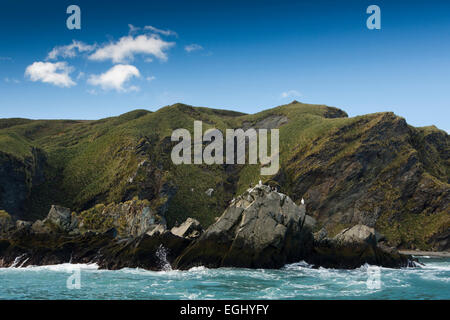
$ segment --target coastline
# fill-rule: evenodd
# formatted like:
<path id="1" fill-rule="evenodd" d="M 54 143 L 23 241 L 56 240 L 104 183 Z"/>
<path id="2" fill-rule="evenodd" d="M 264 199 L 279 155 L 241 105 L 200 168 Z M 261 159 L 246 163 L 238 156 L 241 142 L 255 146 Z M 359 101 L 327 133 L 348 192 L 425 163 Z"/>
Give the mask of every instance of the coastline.
<path id="1" fill-rule="evenodd" d="M 450 252 L 442 251 L 423 251 L 417 250 L 419 251 L 413 250 L 399 250 L 399 253 L 407 255 L 418 256 L 428 256 L 433 257 L 450 258 Z"/>

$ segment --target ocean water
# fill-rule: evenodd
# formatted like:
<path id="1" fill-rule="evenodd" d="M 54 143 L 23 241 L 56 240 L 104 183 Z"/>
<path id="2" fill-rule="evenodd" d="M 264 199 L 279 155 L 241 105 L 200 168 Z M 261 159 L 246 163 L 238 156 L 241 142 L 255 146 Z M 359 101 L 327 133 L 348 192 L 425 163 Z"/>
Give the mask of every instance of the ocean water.
<path id="1" fill-rule="evenodd" d="M 290 264 L 280 270 L 223 268 L 219 269 L 210 269 L 199 267 L 186 271 L 171 270 L 156 272 L 139 269 L 124 269 L 115 271 L 99 270 L 96 265 L 78 265 L 68 264 L 21 268 L 0 268 L 0 299 L 450 299 L 450 258 L 428 258 L 419 258 L 426 266 L 414 268 L 394 269 L 373 267 L 366 265 L 356 270 L 314 269 L 304 263 Z M 73 288 L 75 284 L 80 284 L 79 289 Z"/>

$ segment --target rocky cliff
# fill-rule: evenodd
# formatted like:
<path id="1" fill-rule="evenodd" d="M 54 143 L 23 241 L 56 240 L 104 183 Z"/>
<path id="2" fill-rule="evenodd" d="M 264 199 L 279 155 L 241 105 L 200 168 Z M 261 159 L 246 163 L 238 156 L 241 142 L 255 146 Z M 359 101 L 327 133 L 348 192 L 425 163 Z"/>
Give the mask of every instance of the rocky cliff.
<path id="1" fill-rule="evenodd" d="M 218 267 L 278 268 L 286 264 L 303 260 L 313 264 L 317 267 L 348 268 L 357 268 L 366 263 L 395 268 L 413 265 L 411 258 L 400 254 L 394 249 L 379 245 L 382 237 L 371 228 L 361 225 L 346 229 L 332 239 L 322 235 L 318 237 L 312 233 L 316 220 L 305 214 L 305 206 L 298 206 L 287 196 L 277 192 L 268 186 L 260 184 L 250 189 L 233 201 L 220 218 L 204 232 L 198 221 L 188 218 L 183 224 L 168 231 L 163 224 L 137 202 L 119 204 L 103 212 L 105 216 L 116 217 L 125 222 L 128 232 L 121 234 L 114 228 L 103 231 L 94 225 L 95 230 L 91 230 L 81 221 L 80 216 L 63 207 L 53 206 L 45 219 L 32 223 L 21 221 L 12 226 L 10 216 L 4 213 L 0 217 L 0 267 L 25 267 L 31 265 L 41 265 L 65 263 L 97 263 L 101 268 L 116 269 L 127 267 L 138 267 L 152 270 L 187 269 L 197 266 Z"/>
<path id="2" fill-rule="evenodd" d="M 449 250 L 450 221 L 450 147 L 448 134 L 434 127 L 416 128 L 409 126 L 403 118 L 388 112 L 349 118 L 344 111 L 328 106 L 303 104 L 295 101 L 290 104 L 263 111 L 253 115 L 177 104 L 165 107 L 155 112 L 137 110 L 115 117 L 95 121 L 2 119 L 0 124 L 0 209 L 9 213 L 13 220 L 43 220 L 54 203 L 80 213 L 85 212 L 81 217 L 89 227 L 103 232 L 110 227 L 116 227 L 119 232 L 141 232 L 128 229 L 135 214 L 129 211 L 127 224 L 118 220 L 109 209 L 137 198 L 145 201 L 150 216 L 165 220 L 168 229 L 178 226 L 189 217 L 197 219 L 205 229 L 213 224 L 224 211 L 232 199 L 260 180 L 276 187 L 298 204 L 304 197 L 308 214 L 316 219 L 316 231 L 324 228 L 331 238 L 344 229 L 359 224 L 367 225 L 384 234 L 388 245 L 400 248 L 432 250 Z M 174 143 L 169 140 L 173 129 L 186 128 L 192 131 L 194 120 L 203 120 L 205 130 L 212 128 L 280 128 L 280 171 L 274 177 L 260 177 L 259 165 L 196 165 L 174 166 L 169 157 Z M 117 211 L 127 211 L 126 205 Z"/>
<path id="3" fill-rule="evenodd" d="M 306 215 L 304 206 L 297 206 L 288 196 L 279 193 L 264 185 L 258 185 L 249 189 L 245 193 L 234 200 L 219 219 L 176 260 L 175 267 L 185 269 L 200 265 L 210 267 L 232 267 L 267 268 L 279 268 L 289 263 L 302 260 L 310 254 L 313 244 L 312 230 L 315 223 L 314 219 Z"/>

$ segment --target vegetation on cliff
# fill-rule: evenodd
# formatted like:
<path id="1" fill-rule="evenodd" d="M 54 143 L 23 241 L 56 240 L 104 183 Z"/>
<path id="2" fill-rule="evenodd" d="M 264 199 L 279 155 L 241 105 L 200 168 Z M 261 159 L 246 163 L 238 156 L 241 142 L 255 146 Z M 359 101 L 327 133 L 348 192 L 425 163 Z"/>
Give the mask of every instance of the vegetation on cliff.
<path id="1" fill-rule="evenodd" d="M 152 212 L 166 220 L 169 228 L 182 222 L 188 217 L 196 218 L 206 228 L 222 213 L 232 199 L 260 179 L 277 186 L 297 203 L 305 198 L 307 212 L 318 220 L 318 228 L 325 227 L 332 236 L 344 228 L 361 223 L 375 228 L 386 236 L 389 244 L 403 248 L 448 249 L 448 231 L 450 227 L 450 147 L 448 134 L 434 127 L 416 128 L 409 126 L 404 119 L 388 112 L 348 118 L 345 112 L 331 107 L 295 102 L 251 115 L 234 112 L 176 104 L 162 108 L 155 112 L 136 110 L 119 116 L 94 121 L 0 119 L 0 208 L 10 213 L 15 219 L 34 220 L 44 218 L 52 204 L 63 205 L 80 214 L 87 224 L 99 224 L 101 231 L 109 227 L 108 216 L 97 219 L 113 203 L 123 203 L 137 197 L 146 201 Z M 170 140 L 171 131 L 178 128 L 193 129 L 193 120 L 203 120 L 203 130 L 211 128 L 280 128 L 281 169 L 275 177 L 260 177 L 258 165 L 172 165 L 170 153 L 174 144 Z M 209 196 L 205 193 L 210 187 L 214 190 Z"/>

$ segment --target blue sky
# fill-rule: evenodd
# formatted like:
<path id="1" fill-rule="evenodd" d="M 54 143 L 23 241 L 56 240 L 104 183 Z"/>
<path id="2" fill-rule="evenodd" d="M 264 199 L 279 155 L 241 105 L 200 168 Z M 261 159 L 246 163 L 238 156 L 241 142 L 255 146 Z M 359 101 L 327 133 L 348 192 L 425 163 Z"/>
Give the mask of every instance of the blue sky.
<path id="1" fill-rule="evenodd" d="M 415 126 L 435 125 L 444 130 L 450 130 L 450 18 L 450 4 L 443 1 L 243 1 L 175 1 L 171 0 L 159 1 L 45 1 L 3 0 L 0 5 L 0 117 L 96 119 L 120 114 L 138 108 L 153 110 L 177 102 L 253 113 L 295 100 L 339 107 L 351 116 L 381 111 L 393 111 Z M 81 30 L 69 30 L 66 26 L 66 9 L 71 3 L 81 7 Z M 366 7 L 376 3 L 381 9 L 381 30 L 369 30 L 366 26 Z"/>

